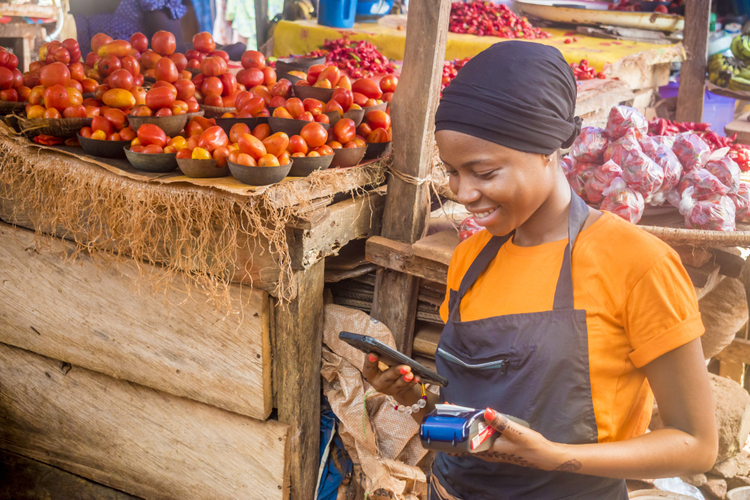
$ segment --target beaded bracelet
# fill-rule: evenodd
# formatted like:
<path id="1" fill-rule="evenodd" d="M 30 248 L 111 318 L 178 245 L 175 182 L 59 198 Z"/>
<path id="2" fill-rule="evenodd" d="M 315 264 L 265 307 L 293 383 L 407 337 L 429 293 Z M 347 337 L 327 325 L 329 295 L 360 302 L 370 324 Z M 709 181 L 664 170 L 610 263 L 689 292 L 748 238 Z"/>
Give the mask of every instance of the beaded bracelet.
<path id="1" fill-rule="evenodd" d="M 404 413 L 412 414 L 418 412 L 427 405 L 427 399 L 426 388 L 425 384 L 420 384 L 421 390 L 421 397 L 418 402 L 410 406 L 404 405 L 398 405 L 392 396 L 388 396 L 389 403 L 394 405 L 394 410 Z"/>

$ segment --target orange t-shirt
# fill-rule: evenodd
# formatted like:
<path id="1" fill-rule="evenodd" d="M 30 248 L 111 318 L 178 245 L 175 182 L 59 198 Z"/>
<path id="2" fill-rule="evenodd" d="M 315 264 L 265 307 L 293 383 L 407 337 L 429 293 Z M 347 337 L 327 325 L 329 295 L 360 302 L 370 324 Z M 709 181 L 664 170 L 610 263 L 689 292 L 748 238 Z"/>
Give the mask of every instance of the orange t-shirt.
<path id="1" fill-rule="evenodd" d="M 641 368 L 658 357 L 701 336 L 704 331 L 693 286 L 677 254 L 664 242 L 606 211 L 602 216 L 578 236 L 572 255 L 575 308 L 586 310 L 591 388 L 599 442 L 619 441 L 644 434 L 652 414 L 653 396 Z M 468 321 L 496 316 L 552 310 L 555 289 L 567 239 L 532 247 L 519 247 L 509 240 L 466 294 L 460 306 L 461 320 Z M 492 235 L 483 230 L 460 244 L 453 255 L 448 272 L 448 289 L 458 290 L 464 274 Z M 443 321 L 448 319 L 448 302 L 447 297 L 440 310 Z"/>

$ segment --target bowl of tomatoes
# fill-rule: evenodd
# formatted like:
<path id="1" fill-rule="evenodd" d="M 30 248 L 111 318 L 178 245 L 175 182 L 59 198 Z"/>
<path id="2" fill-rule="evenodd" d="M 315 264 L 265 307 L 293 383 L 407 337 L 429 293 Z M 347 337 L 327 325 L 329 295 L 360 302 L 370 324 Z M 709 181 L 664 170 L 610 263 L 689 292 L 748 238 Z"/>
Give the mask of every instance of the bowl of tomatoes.
<path id="1" fill-rule="evenodd" d="M 228 165 L 220 166 L 216 159 L 206 159 L 180 158 L 178 152 L 177 163 L 180 170 L 185 176 L 193 178 L 212 178 L 225 177 L 230 175 L 230 171 Z"/>
<path id="2" fill-rule="evenodd" d="M 84 137 L 78 134 L 77 138 L 84 152 L 92 156 L 107 158 L 126 158 L 124 148 L 130 145 L 131 141 L 125 140 L 100 140 Z"/>
<path id="3" fill-rule="evenodd" d="M 266 165 L 259 161 L 257 165 L 236 163 L 229 161 L 228 163 L 229 169 L 233 177 L 242 183 L 254 186 L 264 186 L 274 184 L 283 180 L 289 173 L 292 167 L 293 161 L 290 160 L 286 165 Z"/>
<path id="4" fill-rule="evenodd" d="M 297 135 L 301 135 L 303 129 L 310 124 L 313 124 L 317 126 L 327 134 L 330 124 L 296 119 L 273 117 L 266 118 L 271 129 L 274 133 L 279 132 L 283 132 L 290 136 Z M 309 129 L 313 127 L 308 127 Z"/>
<path id="5" fill-rule="evenodd" d="M 302 100 L 308 99 L 309 98 L 324 102 L 330 101 L 333 96 L 334 88 L 314 87 L 307 85 L 299 85 L 303 82 L 297 82 L 299 83 L 292 86 L 294 96 Z"/>
<path id="6" fill-rule="evenodd" d="M 164 153 L 162 148 L 157 145 L 154 144 L 146 146 L 130 146 L 123 149 L 129 162 L 135 169 L 152 173 L 167 173 L 175 171 L 178 167 L 176 156 L 177 153 Z"/>
<path id="7" fill-rule="evenodd" d="M 188 121 L 188 117 L 186 113 L 181 115 L 165 116 L 160 117 L 152 116 L 134 116 L 130 115 L 128 118 L 128 122 L 133 130 L 137 132 L 142 125 L 147 124 L 152 124 L 157 126 L 163 130 L 166 135 L 171 137 L 180 133 L 184 128 Z"/>
<path id="8" fill-rule="evenodd" d="M 304 177 L 308 176 L 313 172 L 317 170 L 326 170 L 331 164 L 335 155 L 335 154 L 322 155 L 310 153 L 306 156 L 301 153 L 296 153 L 291 156 L 293 164 L 288 175 L 292 177 Z"/>

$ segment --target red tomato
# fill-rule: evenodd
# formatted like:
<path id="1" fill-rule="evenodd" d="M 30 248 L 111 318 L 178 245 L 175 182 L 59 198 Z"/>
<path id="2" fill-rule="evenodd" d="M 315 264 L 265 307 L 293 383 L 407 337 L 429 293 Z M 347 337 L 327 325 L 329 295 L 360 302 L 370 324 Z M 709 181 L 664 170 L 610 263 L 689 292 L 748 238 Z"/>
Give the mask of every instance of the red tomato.
<path id="1" fill-rule="evenodd" d="M 186 79 L 180 79 L 175 82 L 174 85 L 177 90 L 177 99 L 185 101 L 194 96 L 195 91 L 195 87 L 194 83 L 190 80 Z"/>
<path id="2" fill-rule="evenodd" d="M 188 61 L 185 55 L 181 53 L 173 53 L 169 57 L 174 63 L 179 73 L 186 69 Z"/>
<path id="3" fill-rule="evenodd" d="M 103 33 L 98 33 L 92 37 L 91 42 L 91 47 L 93 52 L 97 52 L 100 47 L 105 45 L 113 41 L 111 37 Z"/>
<path id="4" fill-rule="evenodd" d="M 289 151 L 293 153 L 298 153 L 307 154 L 309 148 L 306 142 L 301 136 L 297 135 L 293 135 L 289 140 Z"/>
<path id="5" fill-rule="evenodd" d="M 366 122 L 370 125 L 373 130 L 379 128 L 383 129 L 387 131 L 391 126 L 391 120 L 389 115 L 384 111 L 377 110 L 368 112 L 366 116 Z"/>
<path id="6" fill-rule="evenodd" d="M 303 103 L 305 110 L 316 116 L 323 112 L 324 103 L 316 99 L 308 98 L 303 101 Z"/>
<path id="7" fill-rule="evenodd" d="M 319 115 L 315 115 L 315 121 L 319 123 L 329 124 L 330 120 L 328 116 L 324 114 L 317 114 Z"/>
<path id="8" fill-rule="evenodd" d="M 347 90 L 351 91 L 351 82 L 348 76 L 346 75 L 342 75 L 336 85 L 337 88 L 343 88 Z"/>
<path id="9" fill-rule="evenodd" d="M 269 88 L 274 86 L 277 82 L 277 76 L 274 68 L 268 67 L 262 69 L 264 76 L 264 85 Z"/>
<path id="10" fill-rule="evenodd" d="M 283 107 L 278 107 L 274 109 L 272 116 L 276 118 L 294 119 L 293 117 L 287 109 Z"/>
<path id="11" fill-rule="evenodd" d="M 360 107 L 364 107 L 367 102 L 368 98 L 368 97 L 358 92 L 353 91 L 353 95 L 354 103 L 360 106 Z"/>
<path id="12" fill-rule="evenodd" d="M 261 69 L 254 68 L 250 68 L 248 69 L 243 69 L 238 72 L 236 77 L 238 82 L 248 88 L 254 87 L 258 85 L 262 85 L 264 81 L 265 77 Z"/>
<path id="13" fill-rule="evenodd" d="M 288 99 L 285 107 L 289 112 L 294 119 L 298 118 L 305 110 L 303 103 L 299 98 L 292 98 Z"/>
<path id="14" fill-rule="evenodd" d="M 80 61 L 81 57 L 81 52 L 80 47 L 78 43 L 75 39 L 70 38 L 62 41 L 62 46 L 69 52 L 71 59 L 73 63 Z M 11 60 L 13 56 L 11 53 Z"/>
<path id="15" fill-rule="evenodd" d="M 229 150 L 226 146 L 222 146 L 213 151 L 213 157 L 217 162 L 218 167 L 224 167 L 227 163 L 227 159 L 229 155 Z"/>
<path id="16" fill-rule="evenodd" d="M 198 51 L 205 53 L 209 53 L 215 50 L 216 46 L 215 42 L 211 34 L 207 32 L 201 32 L 193 36 L 192 41 L 193 47 Z"/>
<path id="17" fill-rule="evenodd" d="M 162 146 L 155 144 L 148 144 L 150 145 L 145 145 L 143 150 L 142 153 L 149 154 L 160 154 L 164 153 L 164 151 L 163 146 Z"/>
<path id="18" fill-rule="evenodd" d="M 251 97 L 242 101 L 241 102 L 241 107 L 236 108 L 241 111 L 246 111 L 254 115 L 262 111 L 265 106 L 265 102 L 263 98 L 259 97 Z"/>
<path id="19" fill-rule="evenodd" d="M 24 74 L 24 83 L 27 87 L 32 88 L 39 84 L 39 74 L 40 74 L 39 70 L 32 70 Z"/>
<path id="20" fill-rule="evenodd" d="M 190 113 L 197 112 L 201 109 L 200 108 L 199 104 L 195 98 L 191 98 L 186 101 L 188 105 L 188 112 Z"/>
<path id="21" fill-rule="evenodd" d="M 177 151 L 176 158 L 181 159 L 191 159 L 192 155 L 192 150 L 185 148 L 182 149 Z"/>
<path id="22" fill-rule="evenodd" d="M 331 86 L 335 86 L 338 82 L 341 76 L 340 69 L 336 66 L 328 66 L 319 74 L 317 82 L 323 79 L 330 81 Z"/>
<path id="23" fill-rule="evenodd" d="M 130 37 L 129 41 L 132 47 L 137 50 L 141 53 L 145 52 L 148 48 L 148 38 L 142 33 L 139 32 L 134 34 Z"/>
<path id="24" fill-rule="evenodd" d="M 97 64 L 97 68 L 100 74 L 105 77 L 110 75 L 122 67 L 121 62 L 119 58 L 115 56 L 109 56 L 107 57 L 100 58 Z"/>
<path id="25" fill-rule="evenodd" d="M 85 61 L 85 65 L 93 68 L 94 67 L 96 66 L 99 59 L 98 55 L 94 52 L 90 52 L 86 57 Z"/>
<path id="26" fill-rule="evenodd" d="M 372 127 L 368 124 L 363 122 L 358 126 L 357 130 L 357 134 L 363 137 L 367 137 L 372 131 Z"/>
<path id="27" fill-rule="evenodd" d="M 176 49 L 176 41 L 175 36 L 171 33 L 163 30 L 155 33 L 152 38 L 151 43 L 152 49 L 157 53 L 163 56 L 167 56 L 173 54 Z"/>
<path id="28" fill-rule="evenodd" d="M 328 138 L 328 134 L 325 128 L 319 123 L 313 122 L 305 125 L 302 129 L 300 134 L 307 143 L 309 147 L 316 148 L 325 144 Z"/>
<path id="29" fill-rule="evenodd" d="M 50 87 L 54 85 L 64 85 L 70 78 L 70 72 L 66 65 L 56 62 L 42 67 L 39 73 L 39 84 L 45 87 Z"/>
<path id="30" fill-rule="evenodd" d="M 112 108 L 108 108 L 102 112 L 103 117 L 107 119 L 114 127 L 118 132 L 127 126 L 127 117 L 124 112 L 118 109 Z"/>
<path id="31" fill-rule="evenodd" d="M 163 148 L 168 144 L 167 137 L 161 128 L 153 124 L 143 124 L 138 129 L 137 136 L 141 144 L 145 146 L 153 144 L 157 145 Z"/>
<path id="32" fill-rule="evenodd" d="M 230 130 L 229 139 L 231 143 L 238 143 L 239 139 L 242 135 L 251 133 L 250 129 L 247 124 L 241 123 L 237 123 L 232 126 Z"/>
<path id="33" fill-rule="evenodd" d="M 272 96 L 279 96 L 287 98 L 287 99 L 291 97 L 292 93 L 292 85 L 290 81 L 282 78 L 271 88 L 270 92 Z"/>
<path id="34" fill-rule="evenodd" d="M 14 76 L 13 71 L 9 69 L 4 67 L 0 67 L 0 90 L 4 90 L 13 88 L 14 83 Z"/>
<path id="35" fill-rule="evenodd" d="M 158 60 L 154 69 L 156 79 L 160 81 L 165 81 L 171 83 L 176 82 L 179 78 L 180 74 L 174 62 L 168 57 L 164 57 Z"/>
<path id="36" fill-rule="evenodd" d="M 398 84 L 398 79 L 395 75 L 387 75 L 382 78 L 379 84 L 379 86 L 383 93 L 389 93 L 395 92 L 396 88 Z"/>
<path id="37" fill-rule="evenodd" d="M 44 106 L 49 109 L 54 108 L 61 111 L 70 105 L 70 99 L 68 91 L 61 85 L 57 84 L 44 90 Z"/>
<path id="38" fill-rule="evenodd" d="M 252 135 L 262 141 L 271 135 L 270 125 L 266 124 L 259 124 L 253 129 Z"/>
<path id="39" fill-rule="evenodd" d="M 146 106 L 152 109 L 170 108 L 176 99 L 174 92 L 169 87 L 155 87 L 146 93 Z"/>
<path id="40" fill-rule="evenodd" d="M 173 116 L 173 112 L 172 112 L 171 108 L 162 108 L 158 110 L 154 114 L 155 117 L 160 117 Z"/>
<path id="41" fill-rule="evenodd" d="M 278 157 L 274 155 L 269 153 L 270 154 L 265 155 L 258 160 L 258 166 L 263 166 L 267 167 L 280 166 L 280 162 Z"/>
<path id="42" fill-rule="evenodd" d="M 381 99 L 385 102 L 391 102 L 394 94 L 391 92 L 387 92 L 385 93 L 384 93 Z"/>
<path id="43" fill-rule="evenodd" d="M 19 99 L 19 101 L 24 102 L 28 102 L 28 100 L 30 95 L 31 89 L 25 86 L 22 86 L 16 89 L 18 93 Z"/>
<path id="44" fill-rule="evenodd" d="M 85 69 L 82 63 L 78 62 L 74 62 L 76 63 L 72 63 L 68 66 L 69 72 L 70 70 L 71 79 L 81 82 L 85 79 Z"/>
<path id="45" fill-rule="evenodd" d="M 227 63 L 222 58 L 218 57 L 206 57 L 201 63 L 201 72 L 208 77 L 213 76 L 220 76 L 227 72 Z"/>
<path id="46" fill-rule="evenodd" d="M 92 118 L 96 116 L 100 116 L 100 112 L 101 112 L 100 108 L 97 106 L 85 106 L 86 111 L 86 115 L 88 118 Z"/>
<path id="47" fill-rule="evenodd" d="M 223 89 L 223 84 L 220 78 L 211 76 L 205 79 L 201 87 L 201 93 L 205 96 L 215 95 L 216 96 L 221 96 Z"/>
<path id="48" fill-rule="evenodd" d="M 380 128 L 376 128 L 368 135 L 366 139 L 367 143 L 384 143 L 389 141 L 388 133 L 384 129 Z"/>
<path id="49" fill-rule="evenodd" d="M 91 138 L 92 133 L 92 129 L 89 127 L 84 127 L 79 131 L 79 135 L 85 138 Z"/>
<path id="50" fill-rule="evenodd" d="M 283 97 L 279 96 L 274 96 L 271 101 L 270 103 L 270 107 L 274 108 L 287 106 L 286 105 L 287 103 L 287 99 Z"/>
<path id="51" fill-rule="evenodd" d="M 383 93 L 378 85 L 372 80 L 368 78 L 363 78 L 355 81 L 352 85 L 352 91 L 362 94 L 368 98 L 375 99 L 380 99 Z"/>
<path id="52" fill-rule="evenodd" d="M 310 113 L 308 112 L 304 112 L 296 119 L 311 122 L 315 121 L 315 117 Z"/>
<path id="53" fill-rule="evenodd" d="M 200 137 L 198 146 L 211 152 L 220 147 L 225 146 L 229 143 L 229 139 L 223 129 L 218 126 L 213 126 L 204 131 Z"/>
<path id="54" fill-rule="evenodd" d="M 237 154 L 237 159 L 236 163 L 240 165 L 251 166 L 257 166 L 257 163 L 255 159 L 250 155 L 242 153 L 241 152 L 238 156 Z"/>
<path id="55" fill-rule="evenodd" d="M 249 134 L 243 134 L 238 141 L 238 146 L 241 153 L 246 154 L 256 160 L 268 153 L 264 142 L 253 135 Z"/>
<path id="56" fill-rule="evenodd" d="M 106 118 L 102 116 L 97 116 L 92 119 L 92 123 L 91 128 L 94 132 L 102 130 L 106 135 L 110 135 L 114 132 L 114 128 L 111 122 Z"/>
<path id="57" fill-rule="evenodd" d="M 157 62 L 163 57 L 152 50 L 147 50 L 141 55 L 140 62 L 141 66 L 145 69 L 154 69 Z"/>
<path id="58" fill-rule="evenodd" d="M 228 96 L 234 93 L 237 83 L 235 75 L 228 72 L 221 75 L 220 79 L 223 85 L 223 89 L 222 96 Z"/>
<path id="59" fill-rule="evenodd" d="M 45 110 L 43 117 L 49 119 L 58 119 L 62 117 L 60 111 L 54 108 L 49 108 Z"/>
<path id="60" fill-rule="evenodd" d="M 327 156 L 335 153 L 334 152 L 333 150 L 330 146 L 326 145 L 323 145 L 319 147 L 315 150 L 322 156 Z"/>
<path id="61" fill-rule="evenodd" d="M 120 130 L 119 133 L 123 141 L 124 140 L 131 141 L 137 137 L 135 132 L 129 126 Z"/>
<path id="62" fill-rule="evenodd" d="M 345 143 L 353 140 L 356 136 L 356 125 L 354 121 L 348 118 L 341 118 L 333 127 L 333 131 L 336 138 L 340 143 Z"/>
<path id="63" fill-rule="evenodd" d="M 211 51 L 208 55 L 210 57 L 219 57 L 223 59 L 228 63 L 229 61 L 229 57 L 228 53 L 222 50 L 213 50 L 215 51 Z"/>
<path id="64" fill-rule="evenodd" d="M 311 85 L 317 82 L 318 78 L 320 74 L 326 67 L 325 65 L 314 65 L 308 70 L 307 77 L 307 82 Z"/>
<path id="65" fill-rule="evenodd" d="M 242 55 L 241 60 L 242 67 L 246 69 L 255 68 L 262 70 L 264 67 L 265 69 L 266 61 L 265 56 L 261 53 L 257 51 L 249 50 Z"/>
<path id="66" fill-rule="evenodd" d="M 129 90 L 134 86 L 134 79 L 132 74 L 128 70 L 124 69 L 121 69 L 116 71 L 111 75 L 109 79 L 111 87 Z"/>
<path id="67" fill-rule="evenodd" d="M 351 91 L 343 88 L 335 88 L 333 94 L 332 99 L 336 101 L 340 104 L 344 111 L 348 111 L 354 103 L 353 95 Z"/>
<path id="68" fill-rule="evenodd" d="M 15 102 L 19 102 L 19 97 L 16 89 L 5 89 L 0 91 L 0 101 Z M 85 116 L 85 108 L 84 110 L 84 118 Z"/>
<path id="69" fill-rule="evenodd" d="M 336 112 L 341 116 L 343 116 L 344 110 L 340 103 L 337 101 L 332 99 L 328 102 L 324 108 L 324 113 L 335 112 Z"/>
<path id="70" fill-rule="evenodd" d="M 130 114 L 133 116 L 153 116 L 153 112 L 151 108 L 145 105 L 136 105 L 132 110 Z"/>
<path id="71" fill-rule="evenodd" d="M 257 97 L 263 97 L 266 106 L 269 106 L 271 101 L 272 97 L 270 93 L 266 87 L 262 85 L 257 86 L 253 87 L 249 90 Z"/>

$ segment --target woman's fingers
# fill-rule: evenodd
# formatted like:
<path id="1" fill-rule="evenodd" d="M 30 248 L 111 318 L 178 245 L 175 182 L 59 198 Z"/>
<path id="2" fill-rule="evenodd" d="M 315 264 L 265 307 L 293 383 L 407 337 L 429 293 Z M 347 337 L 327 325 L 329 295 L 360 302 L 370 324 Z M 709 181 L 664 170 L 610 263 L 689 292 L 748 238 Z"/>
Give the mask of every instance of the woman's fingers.
<path id="1" fill-rule="evenodd" d="M 372 384 L 374 380 L 376 380 L 380 372 L 378 365 L 378 357 L 375 353 L 365 354 L 365 360 L 363 368 L 363 374 L 368 381 Z"/>
<path id="2" fill-rule="evenodd" d="M 391 385 L 397 392 L 404 392 L 411 389 L 417 382 L 417 380 L 420 378 L 415 376 L 412 372 L 407 372 L 406 374 L 400 375 L 398 379 Z M 399 370 L 399 374 L 401 373 Z"/>
<path id="3" fill-rule="evenodd" d="M 513 439 L 516 436 L 520 436 L 524 434 L 524 427 L 510 420 L 504 415 L 490 408 L 487 408 L 484 413 L 484 417 L 487 424 L 495 429 L 503 436 L 509 439 Z"/>

